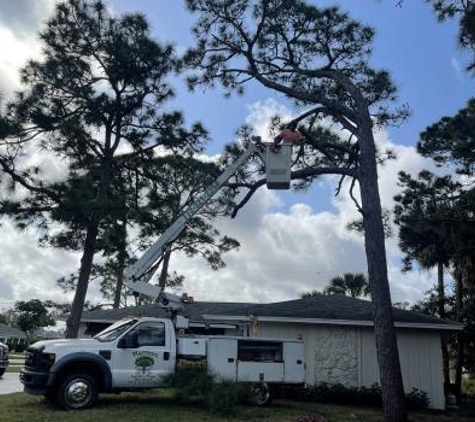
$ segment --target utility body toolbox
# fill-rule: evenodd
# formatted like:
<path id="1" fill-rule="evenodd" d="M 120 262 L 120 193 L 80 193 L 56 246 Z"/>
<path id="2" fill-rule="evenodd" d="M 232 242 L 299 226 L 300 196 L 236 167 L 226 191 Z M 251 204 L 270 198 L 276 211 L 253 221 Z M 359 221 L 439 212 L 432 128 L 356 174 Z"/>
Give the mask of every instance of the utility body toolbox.
<path id="1" fill-rule="evenodd" d="M 300 340 L 288 340 L 236 337 L 213 336 L 208 338 L 207 366 L 210 372 L 216 374 L 219 378 L 242 382 L 258 382 L 292 384 L 304 383 L 305 377 L 305 357 L 304 342 Z"/>

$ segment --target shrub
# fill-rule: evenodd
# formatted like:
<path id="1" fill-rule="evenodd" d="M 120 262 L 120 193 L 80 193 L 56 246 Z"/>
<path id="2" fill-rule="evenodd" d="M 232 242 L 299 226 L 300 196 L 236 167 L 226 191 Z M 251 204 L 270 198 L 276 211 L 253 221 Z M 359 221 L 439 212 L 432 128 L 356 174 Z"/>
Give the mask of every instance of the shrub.
<path id="1" fill-rule="evenodd" d="M 26 344 L 22 343 L 23 344 L 17 344 L 14 348 L 14 352 L 17 353 L 23 353 L 26 349 Z"/>
<path id="2" fill-rule="evenodd" d="M 295 419 L 295 422 L 325 422 L 325 418 L 323 416 L 319 415 L 306 415 L 308 416 L 297 417 L 299 418 Z"/>
<path id="3" fill-rule="evenodd" d="M 382 407 L 382 398 L 381 389 L 378 384 L 374 384 L 370 387 L 347 387 L 341 384 L 335 384 L 321 383 L 314 386 L 303 388 L 284 387 L 277 390 L 277 397 L 306 401 L 353 405 Z M 409 409 L 414 410 L 423 409 L 428 406 L 429 400 L 426 393 L 417 389 L 413 389 L 410 393 L 406 394 L 406 401 Z"/>
<path id="4" fill-rule="evenodd" d="M 406 395 L 406 401 L 408 409 L 413 410 L 419 410 L 424 409 L 428 407 L 430 401 L 428 397 L 426 392 L 416 388 L 412 388 L 412 391 Z"/>
<path id="5" fill-rule="evenodd" d="M 462 391 L 466 396 L 473 397 L 475 398 L 475 378 L 471 378 L 465 379 L 466 378 L 462 379 Z"/>
<path id="6" fill-rule="evenodd" d="M 196 400 L 204 403 L 207 392 L 212 389 L 214 382 L 214 376 L 213 376 L 207 372 L 206 368 L 200 367 L 179 367 L 174 373 L 167 375 L 164 379 L 164 384 L 168 387 L 175 389 L 175 397 L 181 401 L 187 401 Z"/>
<path id="7" fill-rule="evenodd" d="M 208 409 L 215 413 L 222 415 L 233 414 L 237 405 L 248 402 L 249 392 L 248 388 L 245 384 L 228 381 L 225 381 L 214 384 L 205 397 L 205 404 Z"/>
<path id="8" fill-rule="evenodd" d="M 220 414 L 233 414 L 237 405 L 247 402 L 249 392 L 247 386 L 243 384 L 230 381 L 218 381 L 214 375 L 209 373 L 204 367 L 179 367 L 175 373 L 169 375 L 164 379 L 165 385 L 175 390 L 175 398 L 183 402 L 196 401 L 211 411 Z"/>

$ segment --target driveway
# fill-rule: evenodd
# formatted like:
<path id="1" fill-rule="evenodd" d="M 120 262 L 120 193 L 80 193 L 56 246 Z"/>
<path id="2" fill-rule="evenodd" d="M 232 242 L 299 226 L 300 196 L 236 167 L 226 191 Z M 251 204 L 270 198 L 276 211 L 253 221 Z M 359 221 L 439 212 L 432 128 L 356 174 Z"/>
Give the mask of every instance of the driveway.
<path id="1" fill-rule="evenodd" d="M 19 373 L 5 373 L 0 379 L 0 395 L 14 393 L 23 391 L 23 386 L 20 382 L 19 377 Z"/>

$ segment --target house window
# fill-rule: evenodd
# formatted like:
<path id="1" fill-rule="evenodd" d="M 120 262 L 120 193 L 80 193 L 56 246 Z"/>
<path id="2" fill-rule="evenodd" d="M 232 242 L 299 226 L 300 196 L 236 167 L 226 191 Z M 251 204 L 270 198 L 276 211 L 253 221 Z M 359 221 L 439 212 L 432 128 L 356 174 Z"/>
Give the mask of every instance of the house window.
<path id="1" fill-rule="evenodd" d="M 282 342 L 247 341 L 240 340 L 238 343 L 238 360 L 244 362 L 283 362 L 282 358 L 283 354 L 282 349 Z"/>

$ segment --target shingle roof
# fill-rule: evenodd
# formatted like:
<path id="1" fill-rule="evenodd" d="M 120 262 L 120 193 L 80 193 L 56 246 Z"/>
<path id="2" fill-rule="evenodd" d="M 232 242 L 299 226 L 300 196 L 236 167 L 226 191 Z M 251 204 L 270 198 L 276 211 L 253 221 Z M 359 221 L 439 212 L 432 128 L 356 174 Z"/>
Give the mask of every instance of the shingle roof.
<path id="1" fill-rule="evenodd" d="M 0 338 L 9 338 L 13 337 L 18 338 L 25 338 L 26 336 L 24 332 L 20 330 L 1 323 L 0 324 Z"/>
<path id="2" fill-rule="evenodd" d="M 216 316 L 216 321 L 223 317 L 241 317 L 251 315 L 256 315 L 261 317 L 313 319 L 342 320 L 359 322 L 363 321 L 372 322 L 372 302 L 340 295 L 319 295 L 312 297 L 268 304 L 217 302 L 197 302 L 185 305 L 184 312 L 193 322 L 203 321 L 203 315 L 210 316 Z M 95 321 L 116 321 L 128 316 L 144 316 L 163 317 L 169 315 L 167 311 L 162 309 L 157 305 L 144 305 L 140 306 L 118 309 L 83 312 L 82 322 Z M 393 317 L 395 322 L 415 324 L 453 325 L 453 322 L 425 315 L 420 313 L 393 308 Z"/>
<path id="3" fill-rule="evenodd" d="M 116 321 L 129 316 L 154 317 L 164 317 L 169 316 L 169 312 L 155 304 L 150 305 L 144 305 L 133 307 L 105 310 L 89 311 L 83 312 L 82 319 L 83 322 L 92 321 Z M 193 302 L 195 303 L 185 305 L 184 313 L 193 321 L 203 321 L 202 315 L 218 315 L 223 312 L 231 312 L 248 307 L 256 306 L 255 303 L 212 302 Z"/>
<path id="4" fill-rule="evenodd" d="M 307 319 L 322 319 L 337 320 L 360 321 L 373 321 L 372 305 L 370 301 L 348 297 L 343 295 L 335 294 L 337 295 L 319 295 L 312 297 L 276 303 L 248 306 L 238 309 L 222 311 L 215 315 L 229 316 L 246 315 L 252 314 L 262 317 L 296 318 Z M 393 308 L 393 317 L 395 322 L 405 323 L 428 324 L 446 324 L 451 325 L 453 322 L 411 311 Z"/>

